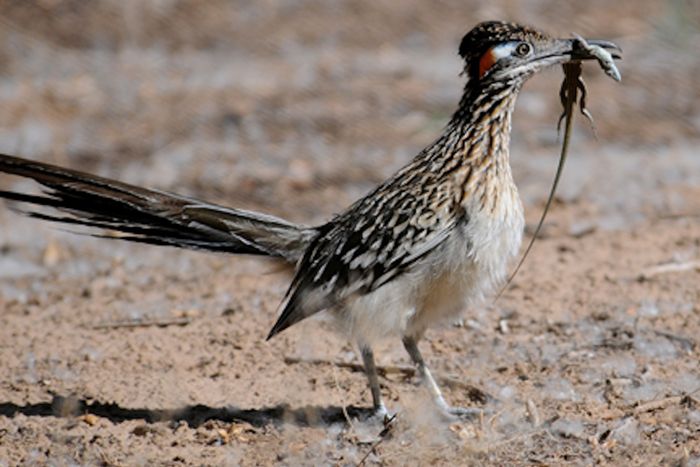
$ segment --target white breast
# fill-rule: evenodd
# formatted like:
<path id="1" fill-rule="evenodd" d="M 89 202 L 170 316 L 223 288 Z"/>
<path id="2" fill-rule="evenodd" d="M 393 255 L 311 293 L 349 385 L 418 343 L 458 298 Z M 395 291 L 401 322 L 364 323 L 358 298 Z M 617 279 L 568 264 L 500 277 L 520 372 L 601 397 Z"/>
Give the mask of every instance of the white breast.
<path id="1" fill-rule="evenodd" d="M 487 212 L 473 208 L 466 223 L 455 231 L 443 245 L 423 261 L 418 267 L 371 293 L 357 298 L 336 314 L 344 330 L 357 340 L 371 342 L 388 335 L 422 334 L 427 328 L 441 322 L 454 320 L 470 306 L 477 303 L 503 281 L 510 261 L 519 251 L 524 223 L 522 205 L 514 185 L 510 184 L 509 188 L 500 194 L 500 201 L 494 209 Z"/>

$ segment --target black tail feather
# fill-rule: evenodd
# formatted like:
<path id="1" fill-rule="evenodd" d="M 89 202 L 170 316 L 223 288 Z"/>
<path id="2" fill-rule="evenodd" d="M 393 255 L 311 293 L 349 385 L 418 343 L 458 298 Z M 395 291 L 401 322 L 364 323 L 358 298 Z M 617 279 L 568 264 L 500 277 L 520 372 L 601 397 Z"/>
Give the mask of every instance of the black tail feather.
<path id="1" fill-rule="evenodd" d="M 94 236 L 120 239 L 143 243 L 232 253 L 271 256 L 294 262 L 301 256 L 307 244 L 315 234 L 315 229 L 297 225 L 269 215 L 224 207 L 177 195 L 143 188 L 69 169 L 7 155 L 0 154 L 0 172 L 31 178 L 46 188 L 43 196 L 2 190 L 0 197 L 36 207 L 55 209 L 64 214 L 52 213 L 22 208 L 17 210 L 31 217 L 49 221 L 100 229 Z"/>

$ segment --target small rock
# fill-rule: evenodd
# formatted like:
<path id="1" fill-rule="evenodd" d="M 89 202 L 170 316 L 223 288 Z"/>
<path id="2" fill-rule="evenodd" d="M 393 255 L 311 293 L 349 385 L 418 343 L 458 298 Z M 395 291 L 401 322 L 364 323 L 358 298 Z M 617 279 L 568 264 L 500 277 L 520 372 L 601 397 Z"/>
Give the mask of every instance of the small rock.
<path id="1" fill-rule="evenodd" d="M 622 421 L 620 425 L 611 431 L 611 438 L 622 444 L 629 445 L 637 445 L 640 441 L 639 424 L 636 419 L 630 417 Z"/>
<path id="2" fill-rule="evenodd" d="M 580 420 L 558 419 L 552 424 L 551 429 L 552 433 L 567 438 L 576 438 L 583 439 L 585 432 L 585 426 Z"/>
<path id="3" fill-rule="evenodd" d="M 82 421 L 91 426 L 92 426 L 96 425 L 99 420 L 99 417 L 93 414 L 88 413 L 79 417 Z"/>
<path id="4" fill-rule="evenodd" d="M 132 430 L 132 434 L 136 435 L 137 436 L 146 436 L 151 430 L 149 426 L 145 424 L 142 424 L 137 426 Z"/>
<path id="5" fill-rule="evenodd" d="M 569 235 L 575 238 L 581 238 L 588 235 L 593 233 L 597 230 L 597 226 L 591 222 L 579 222 L 572 225 L 569 230 Z"/>
<path id="6" fill-rule="evenodd" d="M 544 395 L 552 399 L 566 401 L 566 400 L 573 401 L 578 400 L 578 397 L 571 383 L 565 379 L 561 378 L 555 378 L 547 382 L 544 387 L 543 390 Z"/>

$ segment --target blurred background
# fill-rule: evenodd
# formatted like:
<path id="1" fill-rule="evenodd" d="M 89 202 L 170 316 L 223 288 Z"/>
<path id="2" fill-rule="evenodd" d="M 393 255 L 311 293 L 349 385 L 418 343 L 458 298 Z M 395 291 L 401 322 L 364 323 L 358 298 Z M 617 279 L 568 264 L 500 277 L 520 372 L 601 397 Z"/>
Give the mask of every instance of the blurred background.
<path id="1" fill-rule="evenodd" d="M 572 33 L 614 41 L 623 47 L 622 84 L 610 80 L 594 62 L 585 65 L 589 109 L 595 117 L 597 138 L 585 118 L 576 117 L 567 166 L 542 236 L 509 291 L 496 303 L 470 311 L 462 325 L 430 333 L 422 346 L 437 375 L 473 385 L 494 396 L 486 405 L 499 412 L 476 432 L 424 424 L 429 441 L 446 440 L 423 463 L 454 465 L 481 451 L 480 464 L 591 464 L 614 454 L 612 464 L 698 465 L 687 461 L 699 421 L 698 404 L 676 405 L 662 416 L 628 417 L 628 407 L 670 394 L 697 393 L 698 278 L 700 195 L 700 0 L 555 1 L 551 0 L 100 0 L 0 0 L 0 151 L 238 207 L 261 210 L 299 222 L 319 223 L 338 212 L 407 162 L 438 135 L 457 105 L 463 85 L 457 47 L 463 35 L 481 20 L 503 19 L 527 23 L 566 38 Z M 50 404 L 55 394 L 116 403 L 118 408 L 175 409 L 192 405 L 247 408 L 367 405 L 366 382 L 360 371 L 303 363 L 303 359 L 357 361 L 353 347 L 311 319 L 269 342 L 263 342 L 288 281 L 270 273 L 270 265 L 247 259 L 97 240 L 17 215 L 0 202 L 0 416 L 0 465 L 40 463 L 62 451 L 66 464 L 133 465 L 129 452 L 144 465 L 173 461 L 235 465 L 248 445 L 261 466 L 297 456 L 308 464 L 356 464 L 369 449 L 361 427 L 266 427 L 241 434 L 237 425 L 218 420 L 198 428 L 106 419 L 76 422 L 52 417 L 12 417 L 13 404 Z M 524 87 L 514 116 L 511 160 L 531 228 L 538 220 L 554 174 L 561 143 L 556 130 L 562 72 L 558 67 L 535 77 Z M 390 408 L 422 407 L 416 388 L 400 375 L 381 379 Z M 396 465 L 416 463 L 415 432 L 401 430 L 393 442 L 384 443 Z M 377 349 L 378 364 L 409 365 L 406 354 L 394 340 Z M 687 269 L 648 280 L 638 275 L 648 267 L 670 263 Z M 477 404 L 459 384 L 445 387 L 448 401 L 466 405 Z M 0 189 L 37 189 L 32 183 L 0 175 Z M 536 419 L 562 422 L 530 438 Z M 117 461 L 110 463 L 99 452 L 82 446 L 99 446 Z M 283 355 L 298 357 L 302 364 L 285 361 Z"/>
<path id="2" fill-rule="evenodd" d="M 318 222 L 350 203 L 403 164 L 436 137 L 454 109 L 462 87 L 457 47 L 463 34 L 480 20 L 505 19 L 527 23 L 567 38 L 573 31 L 587 37 L 615 40 L 625 50 L 621 85 L 611 81 L 593 63 L 584 70 L 589 92 L 588 105 L 597 122 L 598 140 L 582 118 L 575 127 L 570 166 L 562 186 L 561 199 L 589 198 L 601 205 L 600 225 L 616 227 L 652 209 L 684 209 L 671 191 L 660 197 L 648 188 L 662 184 L 697 184 L 700 165 L 693 148 L 700 134 L 700 54 L 700 3 L 696 0 L 657 0 L 568 2 L 537 0 L 472 1 L 306 0 L 215 1 L 175 0 L 41 0 L 1 0 L 0 5 L 0 151 L 71 166 L 138 183 L 231 204 L 262 209 L 299 221 Z M 512 159 L 526 204 L 540 203 L 547 193 L 559 147 L 555 124 L 560 111 L 558 89 L 562 76 L 558 68 L 530 81 L 520 99 L 514 125 Z"/>

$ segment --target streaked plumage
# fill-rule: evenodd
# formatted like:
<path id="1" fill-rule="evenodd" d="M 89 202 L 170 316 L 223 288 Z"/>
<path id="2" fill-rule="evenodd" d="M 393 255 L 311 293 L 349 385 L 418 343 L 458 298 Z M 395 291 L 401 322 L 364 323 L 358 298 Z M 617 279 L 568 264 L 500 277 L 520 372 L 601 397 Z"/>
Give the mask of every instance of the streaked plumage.
<path id="1" fill-rule="evenodd" d="M 28 212 L 31 216 L 54 221 L 79 224 L 121 232 L 124 239 L 146 243 L 274 257 L 295 265 L 295 274 L 269 338 L 305 318 L 324 310 L 332 312 L 341 328 L 359 344 L 367 371 L 375 409 L 384 411 L 371 348 L 375 340 L 390 335 L 400 337 L 439 407 L 448 413 L 463 413 L 446 405 L 416 346 L 427 328 L 439 322 L 454 319 L 503 280 L 509 260 L 519 251 L 524 223 L 522 206 L 511 172 L 508 152 L 512 113 L 518 92 L 527 78 L 544 67 L 573 59 L 594 58 L 572 48 L 572 40 L 553 39 L 538 30 L 510 23 L 492 22 L 479 24 L 464 37 L 459 48 L 467 81 L 460 104 L 441 136 L 392 177 L 324 225 L 313 227 L 300 226 L 268 215 L 222 207 L 184 197 L 138 187 L 50 165 L 0 155 L 0 171 L 32 178 L 49 189 L 40 196 L 3 191 L 0 196 L 17 201 L 56 208 L 60 213 Z"/>

